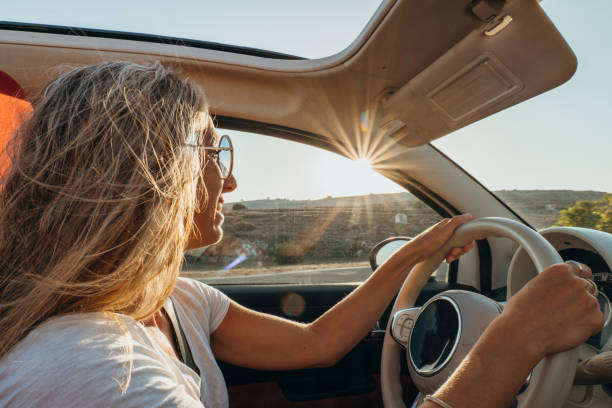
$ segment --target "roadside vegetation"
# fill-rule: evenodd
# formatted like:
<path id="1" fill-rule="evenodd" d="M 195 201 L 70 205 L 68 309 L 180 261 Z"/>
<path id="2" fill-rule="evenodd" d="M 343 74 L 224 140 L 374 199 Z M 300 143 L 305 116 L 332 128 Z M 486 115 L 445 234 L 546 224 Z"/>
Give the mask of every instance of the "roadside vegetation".
<path id="1" fill-rule="evenodd" d="M 188 252 L 185 257 L 184 270 L 212 271 L 222 269 L 260 269 L 265 271 L 285 265 L 294 267 L 298 264 L 307 268 L 315 268 L 321 264 L 354 265 L 367 263 L 369 251 L 379 241 L 392 236 L 414 236 L 439 220 L 440 216 L 409 193 L 398 193 L 335 198 L 330 196 L 320 200 L 295 200 L 271 199 L 225 204 L 224 239 L 217 245 Z M 535 228 L 539 229 L 556 225 L 568 225 L 594 228 L 612 232 L 612 194 L 593 191 L 543 190 L 507 190 L 494 193 Z"/>
<path id="2" fill-rule="evenodd" d="M 560 226 L 575 226 L 595 229 L 607 232 L 612 234 L 612 194 L 604 194 L 600 200 L 580 200 L 575 205 L 560 211 L 561 216 L 556 224 Z"/>

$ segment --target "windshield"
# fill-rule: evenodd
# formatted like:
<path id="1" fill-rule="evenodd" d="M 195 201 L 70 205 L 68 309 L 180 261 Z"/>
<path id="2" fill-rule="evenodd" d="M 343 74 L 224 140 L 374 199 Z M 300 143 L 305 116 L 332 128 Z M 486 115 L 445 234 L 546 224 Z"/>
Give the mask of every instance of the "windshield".
<path id="1" fill-rule="evenodd" d="M 578 60 L 578 68 L 574 76 L 566 84 L 464 128 L 434 142 L 436 146 L 496 194 L 535 227 L 539 229 L 557 224 L 584 226 L 606 230 L 605 219 L 610 207 L 604 193 L 612 191 L 612 166 L 610 158 L 612 143 L 610 136 L 610 108 L 609 97 L 612 93 L 612 56 L 609 45 L 612 40 L 612 29 L 606 17 L 612 12 L 612 3 L 607 0 L 580 2 L 545 0 L 541 5 L 574 51 Z M 582 200 L 592 204 L 578 204 Z"/>
<path id="2" fill-rule="evenodd" d="M 439 215 L 413 195 L 371 169 L 367 161 L 353 161 L 333 153 L 303 144 L 249 132 L 218 129 L 219 134 L 229 134 L 235 149 L 234 175 L 238 181 L 238 188 L 225 196 L 223 238 L 218 244 L 186 252 L 182 274 L 211 283 L 237 284 L 246 283 L 299 283 L 308 284 L 358 282 L 365 280 L 372 272 L 369 260 L 369 251 L 377 243 L 392 236 L 414 236 L 441 219 Z M 442 281 L 447 277 L 445 263 L 436 276 Z"/>
<path id="3" fill-rule="evenodd" d="M 257 2 L 246 0 L 231 0 L 220 3 L 187 0 L 171 1 L 133 1 L 111 0 L 100 2 L 86 2 L 72 0 L 38 1 L 13 1 L 3 5 L 1 20 L 8 21 L 33 23 L 151 34 L 256 48 L 309 58 L 327 57 L 343 50 L 359 35 L 380 4 L 382 0 L 318 1 L 295 2 L 272 0 Z"/>

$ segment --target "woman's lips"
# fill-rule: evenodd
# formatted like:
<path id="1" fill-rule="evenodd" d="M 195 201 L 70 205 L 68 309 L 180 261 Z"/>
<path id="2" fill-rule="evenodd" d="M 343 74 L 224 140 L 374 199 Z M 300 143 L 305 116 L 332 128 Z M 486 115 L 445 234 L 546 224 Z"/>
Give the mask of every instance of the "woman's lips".
<path id="1" fill-rule="evenodd" d="M 218 200 L 217 207 L 217 209 L 220 213 L 223 209 L 223 206 L 224 200 L 222 196 L 220 196 Z"/>

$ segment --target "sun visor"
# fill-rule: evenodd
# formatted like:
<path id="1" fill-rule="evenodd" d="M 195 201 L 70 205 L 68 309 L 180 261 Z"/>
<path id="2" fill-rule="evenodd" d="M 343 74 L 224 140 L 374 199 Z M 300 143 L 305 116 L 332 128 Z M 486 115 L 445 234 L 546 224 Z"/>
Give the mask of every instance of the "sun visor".
<path id="1" fill-rule="evenodd" d="M 405 145 L 412 147 L 422 145 L 562 84 L 572 76 L 577 66 L 576 56 L 539 6 L 533 2 L 511 2 L 501 15 L 470 34 L 403 86 L 381 98 L 378 108 L 378 129 Z"/>

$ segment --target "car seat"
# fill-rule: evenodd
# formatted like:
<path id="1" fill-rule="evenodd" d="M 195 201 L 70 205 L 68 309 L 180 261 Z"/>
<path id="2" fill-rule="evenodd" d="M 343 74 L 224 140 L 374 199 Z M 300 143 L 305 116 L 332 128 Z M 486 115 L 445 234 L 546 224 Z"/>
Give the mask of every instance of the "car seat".
<path id="1" fill-rule="evenodd" d="M 17 128 L 24 119 L 32 110 L 32 105 L 28 100 L 24 90 L 17 81 L 8 74 L 0 70 L 0 176 L 3 175 L 10 164 L 10 160 L 7 151 L 7 146 Z"/>

